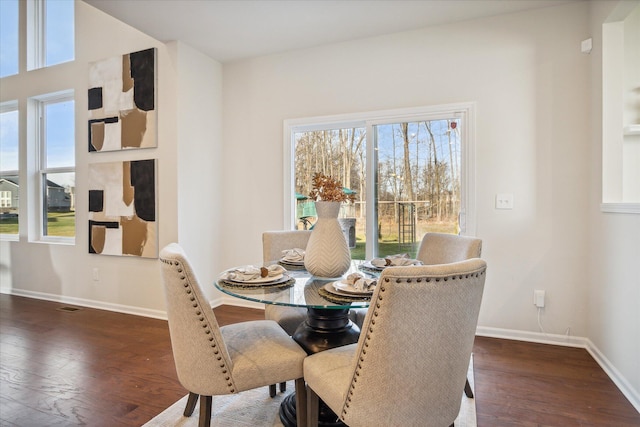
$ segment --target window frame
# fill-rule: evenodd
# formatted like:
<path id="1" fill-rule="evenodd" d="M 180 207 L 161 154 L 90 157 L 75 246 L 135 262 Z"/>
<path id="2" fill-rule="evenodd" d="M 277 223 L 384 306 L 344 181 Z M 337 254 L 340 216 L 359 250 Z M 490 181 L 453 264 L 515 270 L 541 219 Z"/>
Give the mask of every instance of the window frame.
<path id="1" fill-rule="evenodd" d="M 33 139 L 35 150 L 32 163 L 34 166 L 30 188 L 33 195 L 35 209 L 31 210 L 30 230 L 29 235 L 31 241 L 36 241 L 50 243 L 75 244 L 78 225 L 76 220 L 74 237 L 54 236 L 46 235 L 47 209 L 47 193 L 46 178 L 47 174 L 64 173 L 76 173 L 76 151 L 75 136 L 76 130 L 75 119 L 75 91 L 71 89 L 37 96 L 29 98 L 29 114 L 33 120 Z M 73 131 L 74 159 L 73 166 L 57 167 L 47 167 L 47 148 L 45 110 L 47 105 L 69 101 L 74 101 L 74 109 L 73 116 L 74 120 Z"/>
<path id="2" fill-rule="evenodd" d="M 461 142 L 461 178 L 460 235 L 475 235 L 476 229 L 475 163 L 475 116 L 476 104 L 472 102 L 410 108 L 315 117 L 284 120 L 283 135 L 284 139 L 283 154 L 284 175 L 283 180 L 284 208 L 284 229 L 294 229 L 295 199 L 294 195 L 295 175 L 294 155 L 295 149 L 295 133 L 299 132 L 328 130 L 339 128 L 364 127 L 366 134 L 366 200 L 376 200 L 374 183 L 377 178 L 377 160 L 374 126 L 384 124 L 440 119 L 444 117 L 461 117 L 463 138 Z M 367 236 L 375 236 L 377 232 L 377 203 L 367 203 L 366 212 L 367 221 L 366 232 Z M 366 255 L 368 259 L 374 257 L 375 244 L 367 238 Z"/>

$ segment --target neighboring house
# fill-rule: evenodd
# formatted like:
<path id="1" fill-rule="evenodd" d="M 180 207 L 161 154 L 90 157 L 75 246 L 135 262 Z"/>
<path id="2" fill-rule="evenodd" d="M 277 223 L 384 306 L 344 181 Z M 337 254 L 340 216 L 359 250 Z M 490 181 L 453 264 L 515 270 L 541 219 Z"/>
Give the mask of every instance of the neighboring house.
<path id="1" fill-rule="evenodd" d="M 19 203 L 19 178 L 14 176 L 0 177 L 0 213 L 18 213 Z M 71 210 L 72 206 L 72 195 L 68 193 L 64 187 L 47 179 L 47 203 L 48 211 L 67 212 Z"/>
<path id="2" fill-rule="evenodd" d="M 0 214 L 11 213 L 18 214 L 19 198 L 19 186 L 17 177 L 4 177 L 0 179 Z"/>

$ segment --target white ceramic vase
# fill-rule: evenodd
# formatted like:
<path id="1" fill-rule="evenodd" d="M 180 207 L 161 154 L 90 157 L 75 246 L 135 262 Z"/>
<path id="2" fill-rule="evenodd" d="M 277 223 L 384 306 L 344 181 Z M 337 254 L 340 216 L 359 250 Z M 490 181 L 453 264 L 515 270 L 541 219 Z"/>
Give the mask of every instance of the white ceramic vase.
<path id="1" fill-rule="evenodd" d="M 315 203 L 318 219 L 314 226 L 305 251 L 304 265 L 308 272 L 315 276 L 332 278 L 341 276 L 349 269 L 351 260 L 351 255 L 343 232 L 337 219 L 341 202 L 316 201 Z"/>

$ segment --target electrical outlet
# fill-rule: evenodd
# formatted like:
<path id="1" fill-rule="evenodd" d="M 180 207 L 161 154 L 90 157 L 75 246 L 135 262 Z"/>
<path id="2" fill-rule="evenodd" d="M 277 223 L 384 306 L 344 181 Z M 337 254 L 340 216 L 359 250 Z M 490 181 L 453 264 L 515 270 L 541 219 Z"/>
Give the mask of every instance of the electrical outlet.
<path id="1" fill-rule="evenodd" d="M 496 195 L 496 200 L 495 205 L 496 209 L 513 209 L 513 194 L 507 193 L 501 193 Z"/>
<path id="2" fill-rule="evenodd" d="M 93 277 L 93 281 L 98 282 L 99 280 L 99 269 L 97 268 L 93 268 L 92 277 Z"/>
<path id="3" fill-rule="evenodd" d="M 545 305 L 545 291 L 543 290 L 534 290 L 534 302 L 533 300 L 534 305 L 539 308 L 543 308 Z"/>

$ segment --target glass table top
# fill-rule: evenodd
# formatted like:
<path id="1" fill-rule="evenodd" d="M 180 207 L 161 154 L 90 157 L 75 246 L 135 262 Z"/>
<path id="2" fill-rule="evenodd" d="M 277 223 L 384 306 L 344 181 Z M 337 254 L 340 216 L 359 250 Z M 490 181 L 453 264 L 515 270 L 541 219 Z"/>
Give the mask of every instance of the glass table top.
<path id="1" fill-rule="evenodd" d="M 315 277 L 305 270 L 288 270 L 286 274 L 295 280 L 295 284 L 289 287 L 282 288 L 276 287 L 255 287 L 247 288 L 226 285 L 223 281 L 217 280 L 214 285 L 220 291 L 231 296 L 251 301 L 275 305 L 299 307 L 333 309 L 356 308 L 365 308 L 369 306 L 369 300 L 363 300 L 344 302 L 329 301 L 319 294 L 319 290 L 326 285 L 341 279 L 354 272 L 358 272 L 369 278 L 377 277 L 374 273 L 358 269 L 365 262 L 361 260 L 353 260 L 349 269 L 342 277 L 334 278 L 325 278 Z"/>

